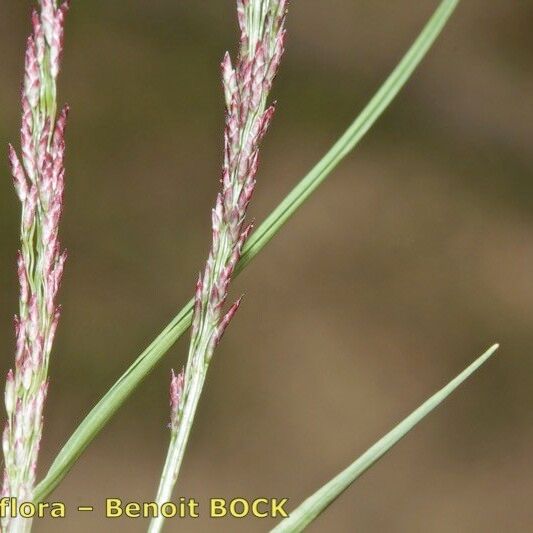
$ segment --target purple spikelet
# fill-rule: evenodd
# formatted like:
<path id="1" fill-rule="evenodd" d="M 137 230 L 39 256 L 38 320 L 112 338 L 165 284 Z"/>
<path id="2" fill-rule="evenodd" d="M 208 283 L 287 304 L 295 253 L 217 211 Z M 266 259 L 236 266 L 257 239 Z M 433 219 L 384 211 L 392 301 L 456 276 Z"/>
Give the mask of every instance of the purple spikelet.
<path id="1" fill-rule="evenodd" d="M 6 379 L 5 402 L 7 421 L 3 435 L 3 448 L 5 463 L 2 495 L 15 497 L 22 501 L 31 501 L 35 479 L 37 460 L 43 425 L 42 418 L 48 387 L 48 362 L 60 313 L 56 300 L 61 281 L 66 254 L 62 252 L 58 237 L 59 222 L 63 208 L 65 142 L 64 137 L 68 111 L 67 106 L 56 116 L 56 80 L 59 72 L 63 47 L 64 23 L 68 2 L 57 8 L 55 0 L 40 0 L 40 10 L 32 13 L 33 34 L 27 40 L 24 78 L 21 97 L 22 115 L 20 159 L 12 145 L 7 150 L 15 189 L 22 206 L 21 247 L 17 260 L 17 269 L 20 289 L 19 314 L 15 318 L 16 345 L 15 368 L 9 371 Z M 15 530 L 20 519 L 7 517 L 2 522 L 3 531 Z"/>
<path id="2" fill-rule="evenodd" d="M 176 432 L 179 424 L 180 410 L 180 406 L 183 394 L 184 384 L 184 369 L 177 376 L 172 369 L 171 376 L 170 396 L 171 418 L 170 427 L 172 432 Z"/>
<path id="3" fill-rule="evenodd" d="M 215 335 L 214 334 L 213 341 L 215 346 L 219 343 L 223 336 L 227 327 L 237 312 L 242 302 L 243 296 L 241 296 L 230 308 L 224 316 L 220 322 Z"/>

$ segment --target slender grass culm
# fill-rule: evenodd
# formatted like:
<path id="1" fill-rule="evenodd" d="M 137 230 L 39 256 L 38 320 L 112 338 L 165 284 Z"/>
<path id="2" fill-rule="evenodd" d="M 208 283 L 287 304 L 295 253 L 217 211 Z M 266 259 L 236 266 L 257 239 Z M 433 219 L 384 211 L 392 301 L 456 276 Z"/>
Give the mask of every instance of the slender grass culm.
<path id="1" fill-rule="evenodd" d="M 3 435 L 3 450 L 5 464 L 2 495 L 16 498 L 20 501 L 32 501 L 38 455 L 43 426 L 43 409 L 47 393 L 49 357 L 60 314 L 56 301 L 66 255 L 59 250 L 58 227 L 63 205 L 65 141 L 64 134 L 68 108 L 64 108 L 57 117 L 56 82 L 61 62 L 65 16 L 68 9 L 66 2 L 59 6 L 52 0 L 40 0 L 40 10 L 32 12 L 33 32 L 27 41 L 24 78 L 22 92 L 21 163 L 13 147 L 9 146 L 9 157 L 15 188 L 22 205 L 21 246 L 18 256 L 18 276 L 20 288 L 19 313 L 15 319 L 16 341 L 15 369 L 8 372 L 5 393 L 7 420 Z M 10 533 L 26 532 L 31 529 L 31 519 L 10 516 L 2 520 L 2 531 Z"/>
<path id="2" fill-rule="evenodd" d="M 239 307 L 240 299 L 224 315 L 222 311 L 233 272 L 242 254 L 243 247 L 252 229 L 251 225 L 245 226 L 246 212 L 254 191 L 258 166 L 259 144 L 268 127 L 274 111 L 274 106 L 267 107 L 267 98 L 284 52 L 285 26 L 287 0 L 237 0 L 237 10 L 241 34 L 239 58 L 234 68 L 227 52 L 222 63 L 222 73 L 226 107 L 226 114 L 224 162 L 221 181 L 222 191 L 218 194 L 215 207 L 212 212 L 212 244 L 205 268 L 197 283 L 189 353 L 185 370 L 177 376 L 173 373 L 171 384 L 171 439 L 157 494 L 157 503 L 161 505 L 169 500 L 178 476 L 208 368 L 216 346 Z M 149 531 L 155 533 L 161 530 L 164 518 L 159 516 L 152 520 Z"/>

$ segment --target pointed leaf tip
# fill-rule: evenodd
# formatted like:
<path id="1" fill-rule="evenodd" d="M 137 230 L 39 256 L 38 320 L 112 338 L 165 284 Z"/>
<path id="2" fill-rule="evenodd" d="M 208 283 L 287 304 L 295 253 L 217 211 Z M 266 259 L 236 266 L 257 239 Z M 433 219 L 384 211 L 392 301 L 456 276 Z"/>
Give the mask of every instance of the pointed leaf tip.
<path id="1" fill-rule="evenodd" d="M 273 529 L 270 533 L 290 533 L 302 531 L 319 516 L 362 475 L 375 464 L 406 435 L 449 396 L 469 377 L 495 353 L 499 346 L 496 343 L 444 387 L 426 401 L 371 447 L 348 467 L 318 490 Z"/>

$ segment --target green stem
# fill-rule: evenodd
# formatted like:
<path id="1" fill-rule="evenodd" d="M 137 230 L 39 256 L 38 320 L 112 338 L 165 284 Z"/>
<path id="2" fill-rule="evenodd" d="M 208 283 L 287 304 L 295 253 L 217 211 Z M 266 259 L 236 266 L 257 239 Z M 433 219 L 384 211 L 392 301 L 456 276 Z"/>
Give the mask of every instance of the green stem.
<path id="1" fill-rule="evenodd" d="M 202 393 L 207 371 L 207 366 L 193 373 L 192 380 L 184 402 L 183 408 L 180 414 L 179 424 L 176 432 L 172 436 L 170 442 L 167 456 L 161 477 L 156 500 L 159 510 L 164 503 L 171 501 L 172 493 L 178 477 L 192 427 L 197 407 Z M 159 512 L 158 516 L 152 519 L 148 529 L 148 533 L 159 533 L 162 529 L 165 519 Z"/>

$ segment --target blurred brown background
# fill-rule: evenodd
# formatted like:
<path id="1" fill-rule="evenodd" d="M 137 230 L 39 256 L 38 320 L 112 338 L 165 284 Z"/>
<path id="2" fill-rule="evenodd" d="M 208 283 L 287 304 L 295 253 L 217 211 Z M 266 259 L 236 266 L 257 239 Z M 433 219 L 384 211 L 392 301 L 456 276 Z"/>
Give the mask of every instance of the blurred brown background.
<path id="1" fill-rule="evenodd" d="M 377 126 L 236 282 L 231 294 L 246 292 L 246 301 L 216 354 L 179 486 L 179 495 L 201 498 L 247 496 L 289 497 L 291 508 L 326 481 L 496 340 L 503 344 L 499 355 L 332 506 L 310 530 L 344 532 L 480 532 L 529 531 L 533 528 L 532 489 L 533 205 L 532 2 L 525 0 L 468 0 L 462 4 L 427 59 Z M 68 143 L 68 181 L 62 239 L 70 254 L 60 301 L 65 307 L 51 367 L 52 380 L 41 461 L 41 474 L 84 415 L 192 294 L 195 278 L 204 261 L 210 241 L 209 210 L 216 194 L 221 158 L 223 111 L 218 65 L 225 49 L 235 50 L 237 35 L 233 0 L 195 2 L 191 0 L 74 1 L 68 21 L 65 60 L 58 99 L 72 106 Z M 251 214 L 260 222 L 348 125 L 404 53 L 438 3 L 434 0 L 294 0 L 290 13 L 287 54 L 275 87 L 278 112 L 263 149 L 259 182 Z M 181 340 L 83 456 L 51 499 L 65 500 L 72 508 L 67 520 L 38 523 L 35 531 L 145 531 L 144 521 L 106 521 L 100 512 L 79 516 L 72 507 L 82 504 L 100 505 L 106 496 L 140 501 L 153 498 L 167 443 L 169 369 L 183 363 L 188 339 Z M 0 146 L 16 140 L 20 121 L 18 99 L 30 1 L 0 0 Z M 15 272 L 19 211 L 5 161 L 1 166 L 0 314 L 1 372 L 12 364 L 13 342 L 11 319 L 18 301 Z M 168 531 L 267 531 L 272 521 L 205 520 L 169 521 Z"/>

